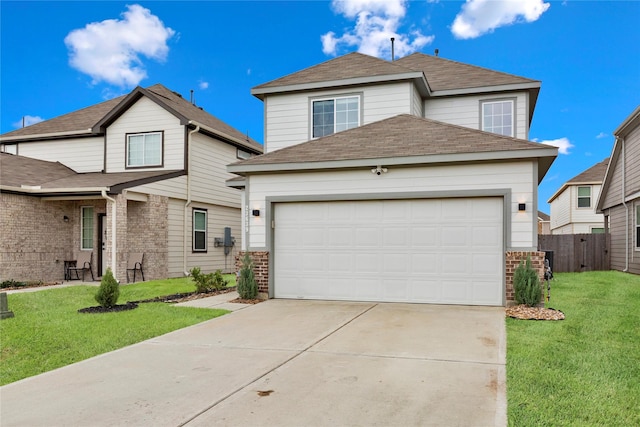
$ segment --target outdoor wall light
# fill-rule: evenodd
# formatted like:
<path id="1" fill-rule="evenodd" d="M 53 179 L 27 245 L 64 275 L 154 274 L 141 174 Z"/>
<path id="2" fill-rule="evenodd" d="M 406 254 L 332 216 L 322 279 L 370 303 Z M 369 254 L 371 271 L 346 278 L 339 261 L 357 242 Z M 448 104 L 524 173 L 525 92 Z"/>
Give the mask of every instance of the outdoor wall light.
<path id="1" fill-rule="evenodd" d="M 252 215 L 255 217 L 259 217 L 260 215 L 260 210 L 258 209 L 253 209 L 252 211 Z"/>
<path id="2" fill-rule="evenodd" d="M 526 204 L 524 203 L 519 203 L 518 206 L 518 211 L 522 212 L 526 211 Z"/>
<path id="3" fill-rule="evenodd" d="M 69 218 L 69 217 L 65 215 L 64 217 L 63 215 L 63 221 L 66 223 L 68 223 L 70 219 Z"/>

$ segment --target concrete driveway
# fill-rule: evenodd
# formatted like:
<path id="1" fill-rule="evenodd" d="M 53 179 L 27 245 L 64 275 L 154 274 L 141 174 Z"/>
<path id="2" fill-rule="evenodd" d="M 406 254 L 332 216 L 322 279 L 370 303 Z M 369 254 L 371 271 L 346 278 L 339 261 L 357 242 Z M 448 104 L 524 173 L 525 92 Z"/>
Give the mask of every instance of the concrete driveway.
<path id="1" fill-rule="evenodd" d="M 82 426 L 123 425 L 152 426 L 271 425 L 286 426 L 398 425 L 479 426 L 506 426 L 504 309 L 497 307 L 474 307 L 315 301 L 270 300 L 231 314 L 0 388 L 0 426 Z"/>

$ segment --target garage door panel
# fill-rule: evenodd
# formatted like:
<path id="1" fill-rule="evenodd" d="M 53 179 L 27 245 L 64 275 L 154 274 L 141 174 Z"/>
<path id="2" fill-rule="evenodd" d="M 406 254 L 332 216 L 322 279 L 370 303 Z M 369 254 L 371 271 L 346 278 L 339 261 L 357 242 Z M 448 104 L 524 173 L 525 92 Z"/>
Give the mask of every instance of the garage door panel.
<path id="1" fill-rule="evenodd" d="M 461 304 L 501 305 L 503 298 L 503 203 L 501 198 L 481 199 L 443 199 L 291 203 L 274 204 L 274 216 L 276 226 L 274 232 L 274 297 Z"/>

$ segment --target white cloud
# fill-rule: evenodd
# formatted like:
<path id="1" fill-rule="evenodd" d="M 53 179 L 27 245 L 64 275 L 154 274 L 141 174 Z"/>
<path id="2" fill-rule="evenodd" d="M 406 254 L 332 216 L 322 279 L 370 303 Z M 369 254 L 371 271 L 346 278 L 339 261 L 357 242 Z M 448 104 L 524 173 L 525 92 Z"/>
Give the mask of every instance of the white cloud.
<path id="1" fill-rule="evenodd" d="M 16 122 L 12 123 L 13 128 L 20 128 L 28 126 L 44 121 L 43 117 L 37 116 L 25 115 L 22 119 Z"/>
<path id="2" fill-rule="evenodd" d="M 198 85 L 201 90 L 204 90 L 208 88 L 209 87 L 209 83 L 205 81 L 199 81 L 199 83 Z"/>
<path id="3" fill-rule="evenodd" d="M 493 32 L 497 28 L 504 26 L 522 22 L 531 22 L 535 21 L 550 7 L 550 3 L 544 3 L 544 0 L 467 0 L 453 22 L 451 30 L 455 37 L 461 39 L 466 39 L 475 38 L 487 33 Z"/>
<path id="4" fill-rule="evenodd" d="M 246 72 L 248 76 L 251 75 L 252 70 L 251 69 L 250 67 L 248 70 L 247 68 L 247 72 Z"/>
<path id="5" fill-rule="evenodd" d="M 140 56 L 161 62 L 165 60 L 168 54 L 167 40 L 175 34 L 174 30 L 165 26 L 157 16 L 151 14 L 150 10 L 136 4 L 127 6 L 128 10 L 123 13 L 121 20 L 113 19 L 87 24 L 84 28 L 71 31 L 64 40 L 69 50 L 71 67 L 91 76 L 93 85 L 102 81 L 123 87 L 131 87 L 136 85 L 148 75 Z"/>
<path id="6" fill-rule="evenodd" d="M 323 54 L 336 55 L 341 47 L 357 46 L 359 52 L 373 56 L 380 57 L 384 56 L 391 57 L 391 45 L 390 38 L 394 36 L 394 52 L 397 57 L 401 57 L 416 51 L 434 40 L 435 36 L 425 36 L 418 30 L 412 31 L 408 34 L 400 34 L 398 31 L 406 14 L 406 6 L 407 0 L 332 0 L 332 7 L 333 11 L 355 21 L 355 27 L 338 37 L 335 32 L 330 31 L 321 36 Z"/>
<path id="7" fill-rule="evenodd" d="M 533 140 L 542 144 L 555 146 L 559 148 L 559 154 L 570 154 L 568 150 L 574 147 L 566 136 L 558 139 L 552 140 L 545 140 L 541 141 Z"/>
<path id="8" fill-rule="evenodd" d="M 596 139 L 602 139 L 608 137 L 608 134 L 604 133 L 605 132 L 600 132 L 597 136 L 596 134 Z"/>

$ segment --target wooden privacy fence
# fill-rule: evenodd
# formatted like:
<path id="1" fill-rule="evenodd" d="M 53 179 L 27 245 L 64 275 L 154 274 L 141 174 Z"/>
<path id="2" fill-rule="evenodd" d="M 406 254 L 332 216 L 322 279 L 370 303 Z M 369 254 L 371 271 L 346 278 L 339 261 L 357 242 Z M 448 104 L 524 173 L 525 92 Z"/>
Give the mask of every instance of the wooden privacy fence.
<path id="1" fill-rule="evenodd" d="M 552 258 L 552 272 L 576 272 L 606 270 L 610 269 L 609 249 L 610 234 L 565 234 L 563 235 L 538 235 L 538 248 L 540 251 L 551 252 L 549 258 Z"/>

